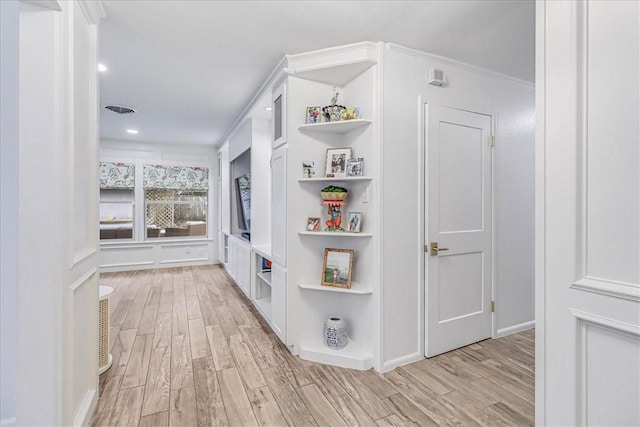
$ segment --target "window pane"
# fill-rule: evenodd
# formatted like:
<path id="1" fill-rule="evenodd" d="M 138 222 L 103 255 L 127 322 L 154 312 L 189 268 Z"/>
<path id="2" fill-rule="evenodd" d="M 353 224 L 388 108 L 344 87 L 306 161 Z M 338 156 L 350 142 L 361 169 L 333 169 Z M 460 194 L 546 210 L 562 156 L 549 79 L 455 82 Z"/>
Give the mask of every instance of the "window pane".
<path id="1" fill-rule="evenodd" d="M 170 190 L 164 189 L 150 189 L 145 191 L 147 235 L 148 238 L 161 237 L 182 237 L 207 236 L 207 191 Z"/>
<path id="2" fill-rule="evenodd" d="M 100 189 L 100 240 L 113 239 L 133 239 L 134 198 L 134 191 L 129 189 Z"/>

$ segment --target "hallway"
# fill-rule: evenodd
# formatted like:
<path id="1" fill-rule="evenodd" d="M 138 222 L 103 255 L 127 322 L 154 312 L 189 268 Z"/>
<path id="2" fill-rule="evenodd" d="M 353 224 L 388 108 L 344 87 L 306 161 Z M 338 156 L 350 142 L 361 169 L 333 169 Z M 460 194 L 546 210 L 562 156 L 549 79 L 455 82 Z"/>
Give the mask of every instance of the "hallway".
<path id="1" fill-rule="evenodd" d="M 100 379 L 100 397 L 91 426 L 129 425 L 225 425 L 238 426 L 261 425 L 378 426 L 431 425 L 534 425 L 534 330 L 495 340 L 490 340 L 402 367 L 383 375 L 372 371 L 356 371 L 311 363 L 291 355 L 270 330 L 222 269 L 217 265 L 101 274 L 100 283 L 116 289 L 111 298 L 111 341 L 113 365 Z"/>

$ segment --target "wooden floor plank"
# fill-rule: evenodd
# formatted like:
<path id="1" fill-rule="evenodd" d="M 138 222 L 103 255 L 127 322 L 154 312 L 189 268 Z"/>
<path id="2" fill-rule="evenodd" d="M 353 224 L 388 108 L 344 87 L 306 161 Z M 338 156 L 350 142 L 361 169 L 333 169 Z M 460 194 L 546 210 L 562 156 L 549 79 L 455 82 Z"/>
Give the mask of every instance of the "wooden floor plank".
<path id="1" fill-rule="evenodd" d="M 142 335 L 140 336 L 136 336 L 126 369 L 122 383 L 122 389 L 126 388 L 137 387 L 145 384 L 147 376 L 152 348 L 152 335 Z"/>
<path id="2" fill-rule="evenodd" d="M 144 391 L 144 386 L 134 387 L 135 388 L 122 389 L 119 393 L 116 403 L 109 420 L 105 425 L 112 426 L 138 426 L 139 424 Z"/>
<path id="3" fill-rule="evenodd" d="M 229 425 L 226 414 L 220 388 L 212 358 L 209 356 L 193 360 L 194 379 L 197 410 L 198 425 L 217 426 L 224 426 Z"/>
<path id="4" fill-rule="evenodd" d="M 221 326 L 217 325 L 218 326 L 207 326 L 205 327 L 210 349 L 216 369 L 217 371 L 236 367 L 235 362 L 228 343 L 225 337 Z"/>
<path id="5" fill-rule="evenodd" d="M 244 388 L 237 368 L 232 368 L 218 372 L 221 391 L 225 409 L 230 426 L 257 426 L 258 424 L 247 395 Z"/>
<path id="6" fill-rule="evenodd" d="M 204 324 L 202 319 L 192 319 L 188 321 L 189 327 L 189 335 L 191 347 L 191 355 L 194 360 L 206 356 L 210 356 L 210 350 Z"/>
<path id="7" fill-rule="evenodd" d="M 193 373 L 191 351 L 189 336 L 187 335 L 172 336 L 171 367 L 171 390 L 177 390 L 186 387 L 193 387 Z"/>
<path id="8" fill-rule="evenodd" d="M 112 359 L 112 365 L 106 373 L 109 376 L 120 376 L 124 375 L 130 356 L 137 333 L 136 329 L 121 331 L 120 332 L 115 340 L 113 348 L 111 351 Z"/>
<path id="9" fill-rule="evenodd" d="M 170 408 L 169 413 L 171 426 L 194 426 L 198 425 L 198 418 L 196 404 L 195 388 L 193 386 L 170 391 Z"/>
<path id="10" fill-rule="evenodd" d="M 398 393 L 388 397 L 387 399 L 395 408 L 397 413 L 410 420 L 418 426 L 439 426 L 436 422 L 421 410 L 402 394 Z"/>
<path id="11" fill-rule="evenodd" d="M 261 373 L 256 364 L 252 354 L 240 335 L 234 335 L 230 337 L 230 342 L 229 346 L 242 380 L 248 390 L 249 389 L 265 386 L 266 383 Z"/>
<path id="12" fill-rule="evenodd" d="M 153 414 L 141 417 L 139 427 L 165 427 L 169 426 L 169 415 L 168 411 L 163 411 L 165 412 L 160 412 Z"/>
<path id="13" fill-rule="evenodd" d="M 197 295 L 190 295 L 186 297 L 186 302 L 187 316 L 189 320 L 194 319 L 201 319 L 202 315 L 200 307 L 199 299 Z"/>
<path id="14" fill-rule="evenodd" d="M 170 312 L 158 313 L 155 331 L 153 341 L 153 347 L 155 348 L 171 346 L 172 318 L 172 313 Z"/>
<path id="15" fill-rule="evenodd" d="M 153 334 L 155 331 L 159 305 L 147 305 L 144 309 L 137 332 L 138 335 L 142 335 Z"/>
<path id="16" fill-rule="evenodd" d="M 170 375 L 171 363 L 171 346 L 152 348 L 148 376 L 145 386 L 145 390 L 142 411 L 142 416 L 150 415 L 155 413 L 169 410 Z"/>
<path id="17" fill-rule="evenodd" d="M 346 427 L 347 425 L 340 415 L 337 413 L 336 409 L 332 406 L 324 395 L 323 395 L 315 384 L 311 384 L 298 389 L 299 394 L 316 421 L 321 426 L 329 426 Z"/>
<path id="18" fill-rule="evenodd" d="M 256 388 L 247 391 L 248 397 L 259 425 L 262 426 L 282 426 L 286 425 L 286 421 L 273 395 L 268 386 Z"/>
<path id="19" fill-rule="evenodd" d="M 276 401 L 280 408 L 284 417 L 289 425 L 298 426 L 317 426 L 318 424 L 296 391 L 291 385 L 281 368 L 271 368 L 263 371 L 261 371 L 270 388 Z"/>

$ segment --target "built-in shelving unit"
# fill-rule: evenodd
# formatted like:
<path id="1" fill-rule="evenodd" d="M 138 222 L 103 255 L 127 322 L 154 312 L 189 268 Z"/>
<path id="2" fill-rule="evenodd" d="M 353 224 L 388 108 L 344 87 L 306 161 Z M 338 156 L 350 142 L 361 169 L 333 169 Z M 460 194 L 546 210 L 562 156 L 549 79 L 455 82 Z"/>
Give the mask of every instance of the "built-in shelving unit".
<path id="1" fill-rule="evenodd" d="M 298 287 L 302 289 L 318 291 L 327 292 L 333 292 L 350 294 L 361 295 L 368 295 L 373 293 L 372 289 L 362 287 L 362 286 L 356 283 L 352 283 L 351 288 L 345 288 L 326 286 L 321 285 L 317 284 L 299 284 Z"/>
<path id="2" fill-rule="evenodd" d="M 360 119 L 350 120 L 320 123 L 299 125 L 298 129 L 301 131 L 314 131 L 339 134 L 345 134 L 359 128 L 370 125 L 372 123 L 370 120 Z"/>

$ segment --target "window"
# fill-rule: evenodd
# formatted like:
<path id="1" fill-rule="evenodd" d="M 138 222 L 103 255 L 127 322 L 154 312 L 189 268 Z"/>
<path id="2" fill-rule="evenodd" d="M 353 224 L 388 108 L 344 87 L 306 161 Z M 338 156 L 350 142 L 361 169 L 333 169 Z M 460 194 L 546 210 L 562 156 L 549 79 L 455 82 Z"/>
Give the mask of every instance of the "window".
<path id="1" fill-rule="evenodd" d="M 207 235 L 208 197 L 208 168 L 156 165 L 143 165 L 143 186 L 145 190 L 145 208 L 146 238 L 167 237 L 202 237 Z"/>
<path id="2" fill-rule="evenodd" d="M 146 189 L 145 194 L 145 205 L 147 232 L 147 238 L 166 237 L 176 237 L 207 236 L 207 191 L 176 190 L 170 189 Z"/>
<path id="3" fill-rule="evenodd" d="M 119 239 L 132 239 L 134 235 L 134 190 L 135 164 L 101 162 L 99 166 L 100 174 L 100 202 L 99 206 L 100 216 L 100 240 Z"/>

